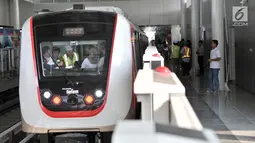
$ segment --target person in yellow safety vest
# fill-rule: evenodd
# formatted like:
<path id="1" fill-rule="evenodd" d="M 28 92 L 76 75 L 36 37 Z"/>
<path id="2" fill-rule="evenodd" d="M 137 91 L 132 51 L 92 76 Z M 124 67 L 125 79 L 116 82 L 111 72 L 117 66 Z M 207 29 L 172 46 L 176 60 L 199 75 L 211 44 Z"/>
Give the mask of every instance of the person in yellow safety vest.
<path id="1" fill-rule="evenodd" d="M 63 66 L 68 69 L 70 69 L 74 67 L 76 61 L 77 63 L 79 60 L 78 54 L 75 52 L 73 52 L 73 48 L 70 46 L 68 44 L 65 48 L 66 52 L 66 54 L 64 54 L 61 58 L 61 63 L 60 61 L 59 66 Z"/>
<path id="2" fill-rule="evenodd" d="M 181 50 L 182 60 L 182 64 L 183 76 L 187 76 L 191 75 L 189 73 L 189 68 L 191 57 L 191 49 L 189 48 L 187 43 L 186 42 L 184 46 Z"/>
<path id="3" fill-rule="evenodd" d="M 176 41 L 174 41 L 173 44 L 174 44 L 172 48 L 171 61 L 172 68 L 173 72 L 178 73 L 179 73 L 180 67 L 180 46 L 178 46 L 178 42 Z"/>

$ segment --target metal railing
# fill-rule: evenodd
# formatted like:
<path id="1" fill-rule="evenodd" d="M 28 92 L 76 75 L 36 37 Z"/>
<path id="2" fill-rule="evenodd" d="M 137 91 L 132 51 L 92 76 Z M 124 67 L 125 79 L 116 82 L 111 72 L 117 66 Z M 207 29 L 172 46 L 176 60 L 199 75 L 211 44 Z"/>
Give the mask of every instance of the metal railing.
<path id="1" fill-rule="evenodd" d="M 0 80 L 7 79 L 11 79 L 18 78 L 19 74 L 19 67 L 20 49 L 18 48 L 2 48 L 4 49 L 0 49 Z"/>

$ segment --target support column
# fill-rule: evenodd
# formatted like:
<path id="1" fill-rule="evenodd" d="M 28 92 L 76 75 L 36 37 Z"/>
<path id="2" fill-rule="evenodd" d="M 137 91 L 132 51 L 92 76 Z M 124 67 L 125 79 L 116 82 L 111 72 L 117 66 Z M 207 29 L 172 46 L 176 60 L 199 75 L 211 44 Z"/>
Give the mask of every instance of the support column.
<path id="1" fill-rule="evenodd" d="M 8 25 L 11 25 L 11 16 L 12 18 L 11 13 L 11 4 L 10 0 L 8 0 L 7 3 L 7 10 L 8 8 L 7 13 L 7 17 L 6 22 L 7 20 L 6 24 Z"/>
<path id="2" fill-rule="evenodd" d="M 199 39 L 204 41 L 204 34 L 203 21 L 203 0 L 200 0 L 200 29 L 199 27 L 200 31 L 200 35 Z"/>
<path id="3" fill-rule="evenodd" d="M 220 51 L 221 56 L 220 67 L 219 79 L 220 83 L 220 90 L 223 91 L 225 90 L 225 68 L 224 63 L 225 65 L 224 59 L 225 61 L 224 54 L 224 47 L 225 49 L 224 40 L 224 10 L 223 12 L 224 1 L 222 0 L 212 0 L 212 35 L 212 39 L 218 40 L 219 44 L 218 46 Z"/>
<path id="4" fill-rule="evenodd" d="M 192 69 L 193 73 L 196 73 L 196 70 L 198 66 L 196 65 L 198 65 L 197 61 L 197 57 L 196 53 L 198 46 L 198 42 L 200 39 L 200 0 L 192 0 L 191 7 L 191 22 L 192 28 L 191 32 L 192 38 Z"/>
<path id="5" fill-rule="evenodd" d="M 181 0 L 181 35 L 182 39 L 188 40 L 187 39 L 187 30 L 186 15 L 186 11 L 187 7 L 186 9 L 187 3 L 186 5 L 186 0 Z"/>
<path id="6" fill-rule="evenodd" d="M 19 4 L 19 0 L 13 0 L 14 15 L 14 26 L 16 29 L 20 29 L 20 17 Z"/>

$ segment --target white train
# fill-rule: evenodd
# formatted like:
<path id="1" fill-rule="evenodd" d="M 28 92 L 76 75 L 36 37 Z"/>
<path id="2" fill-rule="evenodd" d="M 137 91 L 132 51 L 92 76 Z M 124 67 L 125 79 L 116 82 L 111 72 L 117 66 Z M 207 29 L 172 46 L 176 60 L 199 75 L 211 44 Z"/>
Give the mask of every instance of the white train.
<path id="1" fill-rule="evenodd" d="M 148 40 L 144 33 L 136 27 L 124 16 L 115 12 L 79 10 L 72 10 L 68 11 L 56 12 L 36 15 L 30 18 L 25 22 L 22 29 L 19 90 L 22 119 L 22 128 L 24 132 L 46 134 L 68 132 L 78 132 L 101 133 L 103 137 L 107 134 L 112 132 L 116 123 L 120 120 L 134 118 L 137 107 L 136 97 L 133 92 L 133 84 L 137 71 L 142 68 L 142 57 L 148 44 Z"/>

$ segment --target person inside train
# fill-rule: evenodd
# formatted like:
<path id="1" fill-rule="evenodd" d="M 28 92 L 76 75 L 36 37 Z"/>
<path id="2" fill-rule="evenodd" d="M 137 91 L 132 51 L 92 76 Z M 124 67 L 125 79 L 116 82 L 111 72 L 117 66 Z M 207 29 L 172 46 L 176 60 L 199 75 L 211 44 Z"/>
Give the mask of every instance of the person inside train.
<path id="1" fill-rule="evenodd" d="M 105 46 L 104 45 L 100 47 L 101 51 L 100 58 L 98 64 L 98 66 L 101 70 L 103 68 L 105 56 Z"/>
<path id="2" fill-rule="evenodd" d="M 58 65 L 56 65 L 51 57 L 51 51 L 49 47 L 48 46 L 44 46 L 42 49 L 42 54 L 43 62 L 42 60 L 44 69 L 49 70 L 54 68 Z"/>
<path id="3" fill-rule="evenodd" d="M 61 60 L 59 64 L 57 65 L 59 66 L 63 66 L 67 69 L 71 69 L 75 67 L 75 63 L 79 61 L 79 57 L 77 53 L 73 51 L 73 47 L 69 46 L 71 45 L 66 45 L 68 46 L 65 46 L 65 50 L 66 52 L 61 58 Z"/>
<path id="4" fill-rule="evenodd" d="M 61 59 L 60 53 L 60 49 L 57 47 L 53 47 L 53 59 L 58 65 L 61 61 L 61 60 L 60 57 Z"/>
<path id="5" fill-rule="evenodd" d="M 98 67 L 99 59 L 100 55 L 99 57 L 99 50 L 94 46 L 92 46 L 89 51 L 90 51 L 90 55 L 86 58 L 84 60 L 82 63 L 81 68 L 84 69 L 93 69 Z"/>

